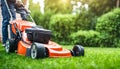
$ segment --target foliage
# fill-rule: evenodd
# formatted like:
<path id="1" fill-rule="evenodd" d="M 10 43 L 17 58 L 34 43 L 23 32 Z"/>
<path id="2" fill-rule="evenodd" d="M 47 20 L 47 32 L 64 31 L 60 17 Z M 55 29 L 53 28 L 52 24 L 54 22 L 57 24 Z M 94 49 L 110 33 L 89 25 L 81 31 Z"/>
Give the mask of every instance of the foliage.
<path id="1" fill-rule="evenodd" d="M 39 7 L 40 9 L 39 4 L 36 4 L 31 1 L 33 0 L 30 0 L 30 8 L 29 8 L 31 12 L 31 15 L 37 25 L 40 21 L 39 16 L 40 18 L 40 12 Z M 30 17 L 29 20 L 31 21 Z M 33 9 L 34 9 L 34 10 L 33 11 Z"/>
<path id="2" fill-rule="evenodd" d="M 105 13 L 110 11 L 111 10 L 116 7 L 116 1 L 118 0 L 89 0 L 88 2 L 91 12 L 93 12 L 97 15 L 99 16 Z"/>
<path id="3" fill-rule="evenodd" d="M 3 47 L 0 44 L 0 69 L 119 69 L 120 67 L 120 58 L 119 60 L 120 52 L 120 48 L 85 48 L 85 56 L 83 57 L 78 57 L 62 58 L 46 58 L 34 60 L 29 57 L 22 56 L 20 55 L 15 54 L 17 53 L 6 54 Z M 73 47 L 71 46 L 65 46 L 66 48 L 70 49 Z"/>
<path id="4" fill-rule="evenodd" d="M 50 18 L 55 14 L 53 13 L 48 11 L 45 13 L 40 15 L 39 18 L 40 22 L 39 20 L 38 25 L 40 25 L 47 29 L 49 29 Z"/>
<path id="5" fill-rule="evenodd" d="M 37 25 L 39 25 L 40 21 L 39 17 L 41 16 L 40 12 L 39 11 L 36 11 L 32 12 L 32 17 Z"/>
<path id="6" fill-rule="evenodd" d="M 41 13 L 39 9 L 40 9 L 39 4 L 35 4 L 31 2 L 33 1 L 30 0 L 30 3 L 31 7 L 30 5 L 31 14 L 34 20 L 37 25 L 42 26 L 47 29 L 49 28 L 50 17 L 54 14 L 52 11 L 47 11 L 43 14 Z M 33 9 L 34 7 L 34 11 Z"/>
<path id="7" fill-rule="evenodd" d="M 100 16 L 105 13 L 109 12 L 111 10 L 116 7 L 116 1 L 118 0 L 82 0 L 80 1 L 84 4 L 88 4 L 89 6 L 89 11 L 93 12 L 95 15 Z"/>
<path id="8" fill-rule="evenodd" d="M 110 0 L 112 1 L 107 0 L 101 1 L 103 0 L 72 0 L 78 2 L 80 1 L 82 4 L 83 5 L 79 8 L 80 10 L 80 14 L 78 14 L 76 21 L 76 30 L 82 30 L 80 29 L 84 30 L 95 29 L 96 22 L 97 16 L 99 16 L 107 12 L 116 7 L 116 0 Z M 54 13 L 54 14 L 58 13 L 62 13 L 64 14 L 73 12 L 72 11 L 73 7 L 71 3 L 71 0 L 45 0 L 45 12 L 49 11 L 50 12 Z M 88 11 L 84 10 L 82 10 L 84 4 L 88 4 L 89 6 L 89 7 Z"/>
<path id="9" fill-rule="evenodd" d="M 30 0 L 30 5 L 29 10 L 30 8 L 31 13 L 35 13 L 36 11 L 39 12 L 40 12 L 39 8 L 40 10 L 39 3 L 36 4 L 31 1 L 33 0 Z"/>
<path id="10" fill-rule="evenodd" d="M 32 16 L 35 21 L 37 25 L 43 26 L 44 28 L 49 29 L 53 31 L 54 39 L 55 40 L 60 43 L 63 42 L 63 44 L 68 44 L 72 43 L 72 41 L 77 42 L 77 40 L 75 39 L 71 41 L 71 38 L 73 39 L 74 37 L 69 37 L 73 32 L 73 34 L 78 31 L 85 30 L 95 30 L 96 23 L 97 19 L 97 17 L 109 11 L 114 8 L 116 4 L 116 0 L 110 0 L 112 1 L 107 0 L 103 1 L 99 0 L 81 0 L 82 4 L 82 5 L 87 4 L 89 5 L 89 9 L 88 10 L 82 9 L 80 7 L 80 13 L 75 16 L 73 15 L 69 15 L 65 13 L 71 13 L 72 9 L 72 7 L 70 3 L 70 0 L 45 0 L 45 13 L 43 14 L 41 14 L 39 8 L 40 8 L 38 4 L 32 4 L 34 3 L 30 2 L 30 8 Z M 90 41 L 86 42 L 89 43 L 92 41 L 96 43 L 94 44 L 92 43 L 88 45 L 92 46 L 96 46 L 96 44 L 99 44 L 99 46 L 116 47 L 118 47 L 120 45 L 119 28 L 119 13 L 120 13 L 119 11 L 113 12 L 115 11 L 111 12 L 102 16 L 98 19 L 97 28 L 96 26 L 97 31 L 101 33 L 100 36 L 94 37 L 90 35 L 92 40 L 89 42 Z M 57 13 L 62 13 L 61 15 Z M 86 36 L 85 38 L 90 38 Z M 87 45 L 85 42 L 84 45 Z M 94 35 L 96 35 L 95 32 Z M 75 0 L 78 1 L 80 0 Z M 86 39 L 81 39 L 84 40 Z M 98 42 L 96 41 L 99 40 Z M 34 11 L 33 9 L 34 7 Z M 57 14 L 59 15 L 56 15 Z M 76 36 L 77 38 L 77 35 Z"/>
<path id="11" fill-rule="evenodd" d="M 45 14 L 41 14 L 41 13 L 36 11 L 34 14 L 34 11 L 32 16 L 35 21 L 37 25 L 42 26 L 44 28 L 49 29 L 49 27 L 50 19 L 53 14 L 50 12 L 51 13 L 47 12 Z"/>
<path id="12" fill-rule="evenodd" d="M 75 18 L 76 18 L 74 15 L 68 14 L 63 15 L 59 14 L 52 16 L 49 24 L 50 29 L 53 31 L 54 37 L 56 40 L 61 41 L 69 41 L 68 36 L 73 32 L 75 27 L 74 26 L 75 22 Z"/>
<path id="13" fill-rule="evenodd" d="M 67 13 L 71 13 L 72 7 L 70 3 L 71 0 L 45 0 L 45 11 L 50 11 L 56 13 L 64 13 L 62 14 Z"/>
<path id="14" fill-rule="evenodd" d="M 81 30 L 88 30 L 95 29 L 97 18 L 97 16 L 94 16 L 96 15 L 92 13 L 92 12 L 84 10 L 81 10 L 81 13 L 77 15 L 76 22 L 75 23 L 75 27 L 76 31 Z"/>
<path id="15" fill-rule="evenodd" d="M 79 31 L 70 35 L 72 43 L 75 44 L 80 44 L 80 45 L 94 47 L 95 46 L 99 47 L 100 45 L 99 46 L 99 41 L 100 33 L 92 30 L 87 31 L 79 30 Z"/>
<path id="16" fill-rule="evenodd" d="M 101 38 L 103 39 L 102 44 L 104 42 L 105 45 L 112 47 L 117 47 L 117 44 L 120 43 L 119 40 L 120 42 L 120 35 L 119 37 L 120 33 L 120 9 L 116 8 L 118 9 L 115 9 L 108 13 L 103 15 L 102 16 L 98 18 L 96 29 L 97 31 L 101 33 L 101 35 L 105 38 Z"/>

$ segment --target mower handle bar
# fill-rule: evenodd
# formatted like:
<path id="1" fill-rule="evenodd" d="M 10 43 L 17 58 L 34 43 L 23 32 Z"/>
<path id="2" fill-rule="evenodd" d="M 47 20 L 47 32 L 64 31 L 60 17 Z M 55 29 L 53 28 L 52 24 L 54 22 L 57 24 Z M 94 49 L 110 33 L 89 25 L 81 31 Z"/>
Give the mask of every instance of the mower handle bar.
<path id="1" fill-rule="evenodd" d="M 16 31 L 16 35 L 18 36 L 19 35 L 20 39 L 22 37 L 20 31 L 17 27 L 17 24 L 15 23 L 13 23 L 14 27 Z"/>
<path id="2" fill-rule="evenodd" d="M 8 5 L 6 0 L 4 0 L 5 2 L 5 4 L 7 8 L 10 15 L 11 20 L 12 22 L 13 16 L 12 18 L 12 14 Z M 29 14 L 25 14 L 29 16 L 33 23 L 35 23 L 35 22 L 31 15 Z"/>

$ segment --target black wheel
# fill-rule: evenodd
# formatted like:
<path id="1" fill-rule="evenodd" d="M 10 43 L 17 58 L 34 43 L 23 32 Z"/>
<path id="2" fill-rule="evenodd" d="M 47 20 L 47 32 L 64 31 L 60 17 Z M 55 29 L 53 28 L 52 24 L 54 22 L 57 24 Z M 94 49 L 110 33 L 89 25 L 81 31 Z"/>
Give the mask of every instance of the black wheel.
<path id="1" fill-rule="evenodd" d="M 46 47 L 45 49 L 46 53 L 45 54 L 46 57 L 49 57 L 49 51 Z"/>
<path id="2" fill-rule="evenodd" d="M 11 53 L 15 52 L 16 48 L 15 41 L 14 39 L 11 39 L 7 40 L 7 41 L 5 45 L 5 49 L 6 53 Z"/>
<path id="3" fill-rule="evenodd" d="M 83 46 L 79 45 L 75 45 L 73 48 L 74 56 L 84 56 L 84 50 Z"/>
<path id="4" fill-rule="evenodd" d="M 74 56 L 75 56 L 74 52 L 75 51 L 71 50 L 70 51 L 73 57 Z"/>
<path id="5" fill-rule="evenodd" d="M 34 59 L 43 58 L 47 55 L 46 54 L 45 48 L 43 44 L 37 43 L 36 42 L 32 44 L 31 47 L 31 58 Z"/>

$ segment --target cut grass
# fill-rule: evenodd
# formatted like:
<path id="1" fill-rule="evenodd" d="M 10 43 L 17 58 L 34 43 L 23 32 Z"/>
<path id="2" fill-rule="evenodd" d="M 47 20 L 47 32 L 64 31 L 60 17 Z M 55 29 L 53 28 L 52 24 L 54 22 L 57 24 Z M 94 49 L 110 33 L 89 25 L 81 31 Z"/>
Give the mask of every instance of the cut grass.
<path id="1" fill-rule="evenodd" d="M 36 59 L 34 60 L 28 57 L 23 57 L 25 56 L 18 55 L 14 53 L 10 54 L 6 54 L 4 50 L 0 44 L 0 69 L 119 69 L 120 67 L 120 48 L 85 48 L 85 56 L 83 57 L 78 57 L 62 58 L 50 58 Z M 72 49 L 72 46 L 63 46 L 68 49 Z"/>

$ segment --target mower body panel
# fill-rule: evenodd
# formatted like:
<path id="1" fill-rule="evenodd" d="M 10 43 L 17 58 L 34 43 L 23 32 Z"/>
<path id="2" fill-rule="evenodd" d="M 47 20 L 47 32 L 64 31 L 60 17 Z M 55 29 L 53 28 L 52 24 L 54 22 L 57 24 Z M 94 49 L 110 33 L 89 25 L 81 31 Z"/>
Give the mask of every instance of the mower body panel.
<path id="1" fill-rule="evenodd" d="M 61 46 L 54 42 L 50 41 L 48 42 L 50 43 L 43 45 L 48 49 L 49 57 L 71 57 L 72 56 L 70 51 L 61 47 Z"/>
<path id="2" fill-rule="evenodd" d="M 12 26 L 12 30 L 15 35 L 16 33 L 16 32 L 15 28 L 13 24 L 15 23 L 16 24 L 18 29 L 22 32 L 27 28 L 31 28 L 33 26 L 37 26 L 33 23 L 28 21 L 20 20 L 13 20 L 15 21 L 11 21 L 10 23 Z"/>

